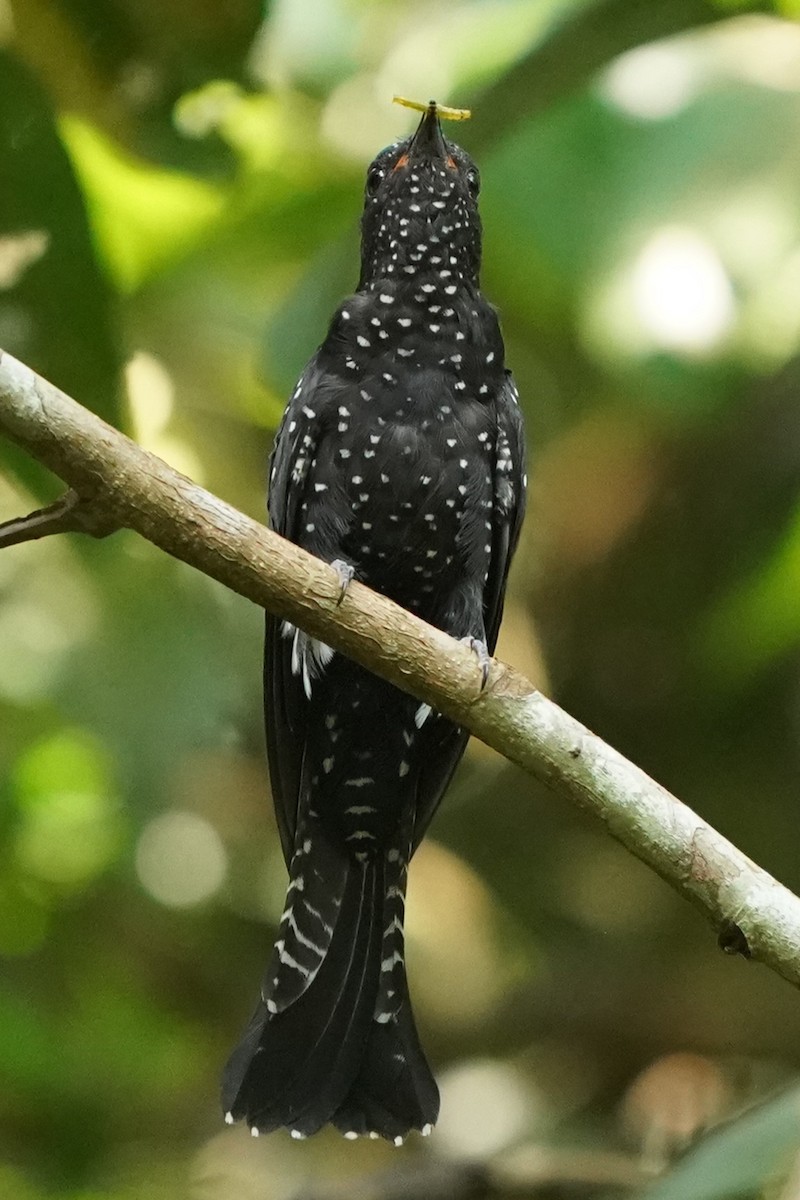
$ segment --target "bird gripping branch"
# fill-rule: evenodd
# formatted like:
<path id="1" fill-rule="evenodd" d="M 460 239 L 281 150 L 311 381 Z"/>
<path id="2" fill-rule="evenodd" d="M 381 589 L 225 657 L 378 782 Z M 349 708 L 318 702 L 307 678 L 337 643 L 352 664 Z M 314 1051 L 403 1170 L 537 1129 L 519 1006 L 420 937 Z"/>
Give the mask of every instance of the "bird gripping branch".
<path id="1" fill-rule="evenodd" d="M 361 272 L 356 290 L 334 313 L 327 336 L 304 370 L 285 411 L 270 462 L 269 517 L 272 529 L 338 568 L 344 589 L 353 576 L 487 656 L 496 644 L 508 569 L 517 542 L 525 495 L 523 432 L 516 387 L 507 369 L 497 315 L 480 292 L 481 226 L 478 211 L 479 173 L 469 156 L 441 133 L 440 115 L 463 119 L 465 111 L 401 101 L 424 112 L 415 134 L 382 150 L 368 169 L 362 223 Z M 276 818 L 290 878 L 286 903 L 254 1015 L 223 1076 L 223 1105 L 228 1121 L 245 1119 L 255 1135 L 286 1126 L 295 1137 L 308 1137 L 330 1121 L 348 1137 L 381 1136 L 400 1143 L 413 1128 L 428 1134 L 438 1116 L 439 1092 L 417 1036 L 406 979 L 403 921 L 408 865 L 459 762 L 469 734 L 285 621 L 267 616 L 264 677 L 267 747 Z"/>

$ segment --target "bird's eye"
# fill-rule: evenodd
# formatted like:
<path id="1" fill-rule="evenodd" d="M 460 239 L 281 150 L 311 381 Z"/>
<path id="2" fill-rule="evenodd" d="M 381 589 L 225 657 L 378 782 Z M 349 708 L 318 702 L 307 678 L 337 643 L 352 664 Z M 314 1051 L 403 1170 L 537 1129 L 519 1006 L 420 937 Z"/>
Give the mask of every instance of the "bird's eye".
<path id="1" fill-rule="evenodd" d="M 470 167 L 466 173 L 466 177 L 468 188 L 472 196 L 477 197 L 480 190 L 480 178 L 478 170 L 474 167 Z"/>
<path id="2" fill-rule="evenodd" d="M 366 183 L 366 190 L 368 195 L 373 195 L 377 190 L 385 174 L 384 170 L 380 167 L 372 166 L 368 171 Z"/>

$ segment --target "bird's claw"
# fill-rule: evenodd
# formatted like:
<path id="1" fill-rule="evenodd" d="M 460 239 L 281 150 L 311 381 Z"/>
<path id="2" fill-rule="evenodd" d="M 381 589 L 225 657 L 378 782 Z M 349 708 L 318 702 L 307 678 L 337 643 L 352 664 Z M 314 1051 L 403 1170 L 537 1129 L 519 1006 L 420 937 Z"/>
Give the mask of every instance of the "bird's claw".
<path id="1" fill-rule="evenodd" d="M 471 635 L 460 639 L 461 643 L 465 645 L 475 653 L 482 671 L 481 692 L 483 691 L 487 683 L 491 661 L 491 657 L 486 642 Z"/>
<path id="2" fill-rule="evenodd" d="M 332 560 L 331 565 L 338 575 L 340 586 L 340 593 L 336 602 L 338 607 L 343 601 L 350 583 L 354 577 L 355 573 L 355 569 L 352 564 L 340 559 Z"/>

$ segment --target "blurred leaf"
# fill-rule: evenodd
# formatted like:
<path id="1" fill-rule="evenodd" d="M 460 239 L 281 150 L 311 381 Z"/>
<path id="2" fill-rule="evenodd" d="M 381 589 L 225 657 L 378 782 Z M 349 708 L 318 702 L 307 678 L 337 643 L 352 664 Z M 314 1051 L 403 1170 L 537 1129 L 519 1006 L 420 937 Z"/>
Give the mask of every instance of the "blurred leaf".
<path id="1" fill-rule="evenodd" d="M 81 886 L 108 866 L 121 846 L 122 824 L 109 775 L 107 756 L 101 746 L 84 731 L 65 730 L 32 746 L 18 761 L 14 777 L 21 819 L 15 840 L 16 855 L 21 867 L 35 877 L 49 882 L 70 886 Z"/>
<path id="2" fill-rule="evenodd" d="M 731 1124 L 712 1133 L 690 1151 L 664 1179 L 646 1192 L 647 1200 L 727 1200 L 750 1193 L 764 1185 L 771 1178 L 787 1171 L 800 1144 L 800 1090 L 794 1089 L 755 1109 L 750 1111 Z"/>
<path id="3" fill-rule="evenodd" d="M 712 611 L 701 632 L 704 660 L 714 672 L 718 685 L 740 687 L 797 645 L 800 637 L 800 515 L 796 513 L 777 548 L 756 574 L 741 581 Z"/>
<path id="4" fill-rule="evenodd" d="M 0 345 L 111 422 L 119 425 L 118 386 L 120 351 L 110 289 L 97 264 L 83 201 L 70 162 L 60 142 L 49 103 L 27 69 L 9 52 L 0 47 L 0 248 L 0 270 L 4 260 L 6 283 L 0 282 Z M 52 496 L 54 489 L 50 475 L 2 440 L 0 458 L 38 496 Z M 27 239 L 29 255 L 12 275 L 8 271 L 8 254 L 20 248 L 20 239 Z M 41 253 L 32 253 L 37 238 Z"/>
<path id="5" fill-rule="evenodd" d="M 351 278 L 350 289 L 357 283 L 358 253 L 354 235 L 348 235 L 328 245 L 312 260 L 306 273 L 268 323 L 266 333 L 267 374 L 284 393 L 288 393 L 308 360 L 325 336 L 332 313 L 344 299 L 342 284 L 349 274 Z"/>
<path id="6" fill-rule="evenodd" d="M 508 72 L 486 93 L 481 102 L 481 122 L 475 138 L 482 145 L 488 145 L 514 126 L 521 118 L 541 114 L 564 97 L 586 85 L 600 68 L 630 48 L 722 20 L 729 15 L 724 4 L 705 0 L 601 0 L 580 0 L 564 9 L 530 53 Z M 773 11 L 773 5 L 766 0 L 737 0 L 737 8 L 758 12 Z"/>
<path id="7" fill-rule="evenodd" d="M 225 197 L 222 190 L 187 175 L 152 167 L 125 154 L 96 129 L 76 117 L 63 117 L 62 122 L 63 135 L 84 188 L 97 237 L 110 275 L 122 291 L 133 291 L 149 278 L 185 255 L 205 237 L 224 209 Z"/>
<path id="8" fill-rule="evenodd" d="M 31 887 L 12 877 L 9 871 L 6 878 L 0 882 L 0 955 L 10 957 L 29 954 L 40 948 L 47 934 L 49 923 L 49 912 L 41 897 Z"/>

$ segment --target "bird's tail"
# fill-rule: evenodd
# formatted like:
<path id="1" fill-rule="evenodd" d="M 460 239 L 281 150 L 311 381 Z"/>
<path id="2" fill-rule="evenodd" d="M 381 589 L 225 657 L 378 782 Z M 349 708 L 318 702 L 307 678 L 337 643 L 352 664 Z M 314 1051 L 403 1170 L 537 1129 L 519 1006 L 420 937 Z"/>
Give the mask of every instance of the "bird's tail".
<path id="1" fill-rule="evenodd" d="M 319 853 L 315 844 L 314 866 L 292 863 L 290 899 L 259 1003 L 244 1037 L 225 1067 L 222 1099 L 227 1121 L 245 1119 L 254 1131 L 267 1132 L 285 1126 L 297 1137 L 309 1136 L 331 1121 L 346 1134 L 375 1134 L 397 1141 L 414 1128 L 427 1132 L 438 1116 L 438 1092 L 418 1039 L 409 1000 L 403 960 L 402 921 L 396 918 L 405 890 L 399 880 L 397 850 L 358 858 Z M 309 913 L 317 915 L 316 928 L 307 925 Z M 280 986 L 288 976 L 294 989 Z"/>

